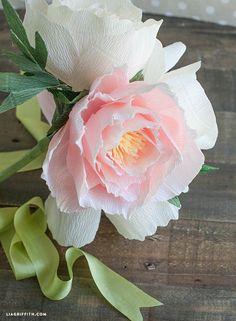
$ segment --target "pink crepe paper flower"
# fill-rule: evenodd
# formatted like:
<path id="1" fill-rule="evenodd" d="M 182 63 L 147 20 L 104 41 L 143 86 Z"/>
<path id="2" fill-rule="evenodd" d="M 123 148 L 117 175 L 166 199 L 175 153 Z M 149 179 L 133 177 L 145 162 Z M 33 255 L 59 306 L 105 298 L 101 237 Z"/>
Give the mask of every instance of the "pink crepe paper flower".
<path id="1" fill-rule="evenodd" d="M 171 198 L 184 192 L 190 183 L 199 172 L 204 162 L 204 156 L 200 148 L 210 148 L 215 144 L 217 133 L 215 117 L 210 103 L 194 75 L 200 64 L 195 64 L 178 71 L 163 74 L 157 84 L 153 84 L 151 71 L 145 70 L 145 81 L 129 83 L 127 68 L 118 68 L 95 81 L 92 86 L 88 95 L 74 106 L 67 123 L 52 139 L 43 168 L 43 176 L 52 194 L 46 202 L 46 210 L 48 217 L 48 223 L 54 237 L 61 245 L 83 246 L 93 240 L 99 225 L 102 209 L 124 238 L 144 240 L 145 236 L 154 234 L 158 226 L 166 226 L 171 219 L 178 219 L 178 208 L 168 202 Z M 205 117 L 210 117 L 213 126 L 208 129 Z M 193 97 L 198 103 L 198 109 L 192 110 L 196 103 Z"/>

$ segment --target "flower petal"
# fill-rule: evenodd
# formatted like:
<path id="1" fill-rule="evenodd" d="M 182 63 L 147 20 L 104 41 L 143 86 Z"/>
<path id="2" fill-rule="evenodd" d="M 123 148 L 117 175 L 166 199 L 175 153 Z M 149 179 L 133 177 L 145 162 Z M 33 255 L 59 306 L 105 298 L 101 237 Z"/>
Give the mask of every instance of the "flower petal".
<path id="1" fill-rule="evenodd" d="M 79 207 L 75 183 L 74 182 L 74 178 L 68 170 L 67 165 L 67 159 L 66 159 L 69 146 L 69 121 L 53 138 L 50 143 L 47 155 L 45 161 L 43 165 L 43 173 L 42 178 L 46 181 L 49 188 L 53 195 L 57 200 L 57 205 L 62 211 L 72 213 L 76 211 Z M 79 158 L 77 161 L 80 162 Z"/>
<path id="2" fill-rule="evenodd" d="M 73 87 L 76 92 L 84 89 L 88 89 L 94 80 L 100 76 L 111 71 L 114 66 L 119 67 L 127 64 L 128 68 L 128 75 L 130 80 L 139 70 L 143 69 L 153 50 L 156 39 L 156 35 L 160 27 L 161 23 L 154 20 L 150 19 L 142 23 L 140 19 L 140 10 L 136 9 L 128 0 L 117 1 L 103 0 L 99 5 L 100 14 L 93 10 L 86 9 L 73 11 L 69 6 L 74 2 L 62 1 L 65 5 L 59 5 L 60 3 L 51 6 L 46 4 L 42 5 L 43 1 L 37 0 L 28 0 L 26 4 L 26 13 L 24 21 L 24 25 L 31 43 L 34 44 L 35 31 L 39 32 L 44 40 L 48 49 L 49 55 L 48 59 L 47 70 L 57 77 Z M 109 8 L 117 14 L 111 14 Z M 89 5 L 86 1 L 85 9 Z M 123 3 L 126 7 L 121 7 Z M 131 20 L 126 18 L 130 16 Z"/>
<path id="3" fill-rule="evenodd" d="M 47 121 L 51 124 L 56 107 L 56 105 L 53 96 L 49 91 L 45 90 L 44 91 L 37 95 L 37 98 L 41 109 Z"/>
<path id="4" fill-rule="evenodd" d="M 107 192 L 106 188 L 101 185 L 97 185 L 96 187 L 89 190 L 82 191 L 79 202 L 80 202 L 81 206 L 86 207 L 84 208 L 90 207 L 99 210 L 103 209 L 105 212 L 114 214 L 117 213 L 121 214 L 126 217 L 128 216 L 132 208 L 133 207 L 134 207 L 133 203 L 127 201 L 123 198 L 114 196 L 114 195 Z"/>
<path id="5" fill-rule="evenodd" d="M 146 82 L 150 84 L 157 84 L 162 76 L 164 75 L 165 71 L 165 57 L 163 48 L 162 43 L 158 40 L 156 40 L 155 46 L 151 55 L 144 69 L 144 76 L 145 82 Z"/>
<path id="6" fill-rule="evenodd" d="M 121 215 L 113 215 L 107 214 L 107 216 L 112 223 L 113 223 L 120 234 L 129 239 L 134 239 L 144 241 L 146 236 L 151 236 L 156 232 L 157 226 L 166 226 L 170 220 L 174 219 L 178 219 L 178 208 L 174 206 L 168 202 L 150 202 L 142 207 L 132 212 L 130 218 L 125 218 Z"/>
<path id="7" fill-rule="evenodd" d="M 46 2 L 43 0 L 25 0 L 26 4 L 26 6 L 29 5 L 33 6 L 36 9 L 34 10 L 39 10 L 44 13 L 48 12 L 47 11 L 48 6 Z"/>
<path id="8" fill-rule="evenodd" d="M 164 48 L 165 62 L 165 70 L 166 72 L 173 68 L 177 63 L 186 51 L 186 45 L 181 42 L 176 42 Z"/>
<path id="9" fill-rule="evenodd" d="M 129 19 L 135 21 L 141 21 L 142 15 L 142 10 L 132 4 L 132 2 L 128 0 L 96 0 L 98 1 L 90 0 L 54 0 L 53 3 L 54 6 L 58 6 L 60 5 L 67 6 L 73 10 L 81 10 L 85 9 L 90 10 L 98 14 L 99 14 L 102 9 L 107 13 L 117 15 L 119 18 L 124 19 Z"/>
<path id="10" fill-rule="evenodd" d="M 204 155 L 196 144 L 192 139 L 189 139 L 186 145 L 185 149 L 182 153 L 182 161 L 174 169 L 164 180 L 164 182 L 154 198 L 155 200 L 160 201 L 165 201 L 170 199 L 186 191 L 189 185 L 192 181 L 198 174 L 204 163 Z"/>
<path id="11" fill-rule="evenodd" d="M 178 101 L 180 107 L 185 111 L 185 117 L 188 127 L 196 131 L 197 136 L 196 141 L 200 149 L 210 149 L 215 145 L 218 134 L 218 130 L 215 115 L 211 104 L 205 93 L 205 91 L 197 80 L 196 73 L 200 67 L 200 63 L 197 63 L 190 65 L 168 73 L 162 78 L 162 81 L 167 84 L 175 95 Z"/>
<path id="12" fill-rule="evenodd" d="M 78 90 L 90 87 L 91 83 L 97 78 L 106 73 L 110 73 L 114 66 L 119 67 L 127 64 L 128 69 L 129 80 L 139 71 L 143 69 L 152 52 L 156 39 L 156 35 L 160 27 L 160 23 L 153 20 L 149 20 L 144 23 L 138 22 L 135 23 L 127 19 L 121 20 L 114 16 L 102 16 L 100 17 L 89 11 L 76 11 L 66 21 L 65 26 L 72 37 L 77 50 L 79 60 L 76 66 L 74 63 L 74 72 L 72 79 L 74 89 Z M 84 76 L 79 78 L 79 83 L 75 83 L 74 78 L 77 82 L 78 72 Z"/>
<path id="13" fill-rule="evenodd" d="M 45 204 L 45 209 L 49 228 L 52 234 L 54 239 L 62 246 L 68 246 L 81 247 L 92 242 L 94 239 L 99 226 L 101 215 L 101 211 L 97 211 L 93 209 L 89 208 L 79 208 L 77 213 L 71 214 L 64 213 L 60 211 L 57 207 L 55 199 L 50 195 L 47 200 Z"/>
<path id="14" fill-rule="evenodd" d="M 38 31 L 44 40 L 48 50 L 47 70 L 53 74 L 53 75 L 62 80 L 67 84 L 72 85 L 72 74 L 74 74 L 74 70 L 76 67 L 78 59 L 78 54 L 74 44 L 73 40 L 68 31 L 62 26 L 58 24 L 50 22 L 47 18 L 42 9 L 40 4 L 45 1 L 35 0 L 28 0 L 26 4 L 26 14 L 24 20 L 24 26 L 26 30 L 30 43 L 34 46 L 35 38 L 35 32 Z M 77 79 L 73 79 L 73 83 L 77 83 Z M 80 77 L 79 73 L 76 78 Z"/>

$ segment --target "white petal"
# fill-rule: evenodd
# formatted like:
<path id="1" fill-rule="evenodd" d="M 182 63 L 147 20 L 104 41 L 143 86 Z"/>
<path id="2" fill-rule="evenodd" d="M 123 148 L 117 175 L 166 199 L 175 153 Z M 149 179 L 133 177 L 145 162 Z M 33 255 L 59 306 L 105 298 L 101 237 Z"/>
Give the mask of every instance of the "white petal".
<path id="1" fill-rule="evenodd" d="M 53 95 L 49 92 L 50 91 L 45 90 L 44 91 L 37 95 L 37 98 L 41 109 L 47 121 L 51 124 L 56 107 L 56 106 Z"/>
<path id="2" fill-rule="evenodd" d="M 73 41 L 68 31 L 62 26 L 58 24 L 52 23 L 49 21 L 41 9 L 39 10 L 37 6 L 42 1 L 38 0 L 30 1 L 27 2 L 26 7 L 26 14 L 24 20 L 24 26 L 31 44 L 34 46 L 35 31 L 38 31 L 42 37 L 46 44 L 48 51 L 48 55 L 47 70 L 53 74 L 53 75 L 62 80 L 67 84 L 72 85 L 72 74 L 74 73 L 74 69 L 77 64 L 78 58 L 78 54 Z M 77 78 L 82 76 L 77 75 Z"/>
<path id="3" fill-rule="evenodd" d="M 46 2 L 43 0 L 27 0 L 25 1 L 26 3 L 26 7 L 30 5 L 30 6 L 34 7 L 35 10 L 38 10 L 42 12 L 42 13 L 46 13 L 47 11 L 48 6 Z"/>
<path id="4" fill-rule="evenodd" d="M 120 234 L 129 239 L 134 239 L 142 241 L 146 239 L 144 237 L 154 235 L 158 226 L 166 226 L 170 220 L 174 219 L 174 220 L 178 219 L 178 208 L 168 202 L 150 202 L 142 207 L 136 210 L 131 214 L 130 218 L 125 218 L 121 215 L 111 215 L 107 214 L 107 216 L 114 225 Z"/>
<path id="5" fill-rule="evenodd" d="M 215 145 L 218 134 L 218 130 L 215 116 L 214 111 L 210 102 L 206 95 L 204 90 L 200 84 L 197 80 L 196 73 L 201 65 L 199 62 L 194 64 L 190 65 L 168 73 L 163 76 L 162 81 L 167 84 L 175 95 L 178 101 L 180 107 L 184 110 L 187 123 L 188 127 L 196 131 L 197 136 L 196 141 L 200 149 L 210 149 Z"/>
<path id="6" fill-rule="evenodd" d="M 47 200 L 45 204 L 45 209 L 49 228 L 52 234 L 54 239 L 62 246 L 68 246 L 81 247 L 92 242 L 94 239 L 99 226 L 101 215 L 101 211 L 97 211 L 93 209 L 89 208 L 81 208 L 78 213 L 70 214 L 64 213 L 60 211 L 57 207 L 55 199 L 50 195 Z"/>
<path id="7" fill-rule="evenodd" d="M 157 84 L 162 76 L 164 75 L 165 71 L 165 58 L 163 46 L 159 40 L 156 40 L 155 46 L 151 55 L 144 69 L 144 76 L 145 82 L 149 83 L 150 84 Z"/>
<path id="8" fill-rule="evenodd" d="M 79 63 L 77 67 L 79 71 L 83 76 L 80 80 L 78 89 L 83 88 L 88 88 L 95 79 L 106 73 L 108 73 L 115 67 L 119 67 L 126 64 L 128 67 L 128 75 L 130 80 L 139 70 L 143 69 L 153 50 L 157 33 L 161 24 L 153 20 L 146 21 L 144 24 L 139 23 L 135 24 L 128 20 L 118 20 L 113 17 L 109 17 L 99 18 L 87 12 L 78 12 L 72 17 L 67 26 L 77 46 L 77 50 L 80 54 L 79 59 Z M 73 78 L 77 77 L 74 73 Z"/>
<path id="9" fill-rule="evenodd" d="M 165 62 L 165 70 L 166 72 L 173 68 L 177 63 L 186 51 L 186 46 L 181 42 L 176 42 L 164 48 Z"/>
<path id="10" fill-rule="evenodd" d="M 128 19 L 136 21 L 141 21 L 142 15 L 142 10 L 133 5 L 130 0 L 89 0 L 83 1 L 85 0 L 53 0 L 53 4 L 57 6 L 63 5 L 77 11 L 85 9 L 90 10 L 98 14 L 104 11 L 104 14 L 113 14 L 117 15 L 120 19 Z"/>
<path id="11" fill-rule="evenodd" d="M 29 0 L 27 4 L 24 24 L 31 43 L 34 44 L 34 40 L 35 30 L 39 31 L 47 46 L 49 54 L 47 68 L 54 75 L 73 87 L 74 90 L 78 91 L 89 88 L 92 82 L 97 78 L 106 73 L 111 72 L 114 67 L 119 67 L 127 64 L 128 68 L 128 74 L 130 79 L 139 71 L 144 68 L 153 50 L 156 39 L 156 35 L 160 27 L 161 23 L 154 20 L 150 19 L 143 23 L 140 21 L 134 21 L 120 18 L 116 15 L 109 14 L 99 15 L 90 10 L 73 11 L 69 8 L 65 6 L 53 7 L 49 6 L 46 15 L 44 10 L 38 7 L 39 0 Z M 115 7 L 119 8 L 123 12 L 122 5 L 118 2 L 113 0 Z"/>

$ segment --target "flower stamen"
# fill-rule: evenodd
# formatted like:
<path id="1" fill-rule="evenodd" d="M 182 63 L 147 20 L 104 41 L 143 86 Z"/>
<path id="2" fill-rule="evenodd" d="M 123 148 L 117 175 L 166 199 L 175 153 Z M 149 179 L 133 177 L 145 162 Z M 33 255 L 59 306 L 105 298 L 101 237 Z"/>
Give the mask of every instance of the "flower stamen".
<path id="1" fill-rule="evenodd" d="M 130 165 L 134 163 L 139 157 L 141 153 L 145 147 L 147 142 L 147 140 L 142 129 L 138 131 L 128 132 L 123 135 L 118 145 L 109 152 L 109 156 L 120 165 Z"/>

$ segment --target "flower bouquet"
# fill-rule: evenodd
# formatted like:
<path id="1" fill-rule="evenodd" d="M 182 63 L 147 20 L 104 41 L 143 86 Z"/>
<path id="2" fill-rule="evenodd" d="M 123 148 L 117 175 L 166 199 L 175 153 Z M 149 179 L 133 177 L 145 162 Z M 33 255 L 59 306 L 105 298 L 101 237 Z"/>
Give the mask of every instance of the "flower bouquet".
<path id="1" fill-rule="evenodd" d="M 97 259 L 79 248 L 94 240 L 102 215 L 106 215 L 122 236 L 141 241 L 155 233 L 158 226 L 165 226 L 173 219 L 177 219 L 181 207 L 179 195 L 188 191 L 189 184 L 201 172 L 215 171 L 214 167 L 205 164 L 202 150 L 212 148 L 215 144 L 218 132 L 214 111 L 203 89 L 197 80 L 196 73 L 200 67 L 200 62 L 171 71 L 187 49 L 183 43 L 178 42 L 164 48 L 156 36 L 162 22 L 150 19 L 142 23 L 142 12 L 128 0 L 54 0 L 49 6 L 45 0 L 27 0 L 25 17 L 23 23 L 7 0 L 2 1 L 12 40 L 20 52 L 4 52 L 3 56 L 11 60 L 19 69 L 19 73 L 0 73 L 0 90 L 9 94 L 0 106 L 0 114 L 16 107 L 16 116 L 38 142 L 31 150 L 11 153 L 0 153 L 0 183 L 20 171 L 28 171 L 42 168 L 42 177 L 51 193 L 45 203 L 37 196 L 20 207 L 0 209 L 0 240 L 17 280 L 36 276 L 43 294 L 50 299 L 57 300 L 65 298 L 71 290 L 73 276 L 72 267 L 77 259 L 84 255 L 96 286 L 108 302 L 132 321 L 143 320 L 139 307 L 153 307 L 161 304 L 107 267 Z M 66 253 L 69 281 L 62 281 L 57 274 L 59 259 L 58 252 L 46 232 L 47 226 L 59 245 L 69 247 Z"/>

